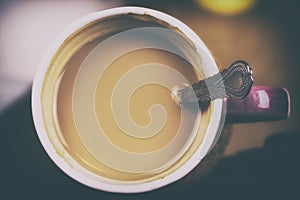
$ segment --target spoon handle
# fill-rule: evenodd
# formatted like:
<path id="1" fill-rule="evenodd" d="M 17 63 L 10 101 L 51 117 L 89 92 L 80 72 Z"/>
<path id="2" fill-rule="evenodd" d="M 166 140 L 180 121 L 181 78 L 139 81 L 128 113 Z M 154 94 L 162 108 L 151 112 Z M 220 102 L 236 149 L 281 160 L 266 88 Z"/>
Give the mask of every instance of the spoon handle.
<path id="1" fill-rule="evenodd" d="M 228 68 L 210 77 L 195 83 L 188 87 L 179 90 L 177 94 L 179 99 L 179 103 L 198 102 L 200 104 L 207 103 L 213 100 L 226 98 L 241 99 L 245 98 L 248 94 L 252 86 L 253 82 L 252 71 L 250 67 L 246 62 L 242 61 L 236 61 Z"/>

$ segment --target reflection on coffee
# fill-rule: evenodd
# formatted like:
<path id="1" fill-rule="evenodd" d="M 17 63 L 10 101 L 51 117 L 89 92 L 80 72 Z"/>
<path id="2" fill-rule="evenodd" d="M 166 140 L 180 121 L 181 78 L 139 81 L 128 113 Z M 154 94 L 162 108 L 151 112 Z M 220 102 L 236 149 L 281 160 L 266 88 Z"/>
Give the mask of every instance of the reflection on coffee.
<path id="1" fill-rule="evenodd" d="M 97 52 L 98 41 L 85 46 L 73 56 L 66 66 L 60 78 L 57 94 L 57 119 L 61 133 L 60 139 L 69 153 L 79 164 L 101 176 L 117 180 L 139 180 L 152 177 L 164 170 L 162 163 L 173 163 L 180 158 L 187 143 L 193 139 L 191 135 L 198 127 L 201 112 L 196 109 L 182 109 L 175 104 L 171 97 L 171 92 L 169 88 L 178 85 L 186 84 L 185 80 L 191 83 L 196 82 L 199 78 L 194 69 L 185 59 L 172 53 L 158 49 L 142 49 L 129 52 L 117 58 L 107 66 L 101 66 L 101 51 Z M 96 85 L 92 84 L 93 74 L 97 74 L 103 68 L 103 73 L 97 79 Z M 156 81 L 141 84 L 134 89 L 131 85 L 135 81 L 139 84 L 139 79 L 141 83 L 145 80 L 154 80 Z M 91 99 L 88 93 L 89 87 L 95 87 L 94 95 Z M 93 108 L 93 112 L 89 112 L 89 108 Z"/>

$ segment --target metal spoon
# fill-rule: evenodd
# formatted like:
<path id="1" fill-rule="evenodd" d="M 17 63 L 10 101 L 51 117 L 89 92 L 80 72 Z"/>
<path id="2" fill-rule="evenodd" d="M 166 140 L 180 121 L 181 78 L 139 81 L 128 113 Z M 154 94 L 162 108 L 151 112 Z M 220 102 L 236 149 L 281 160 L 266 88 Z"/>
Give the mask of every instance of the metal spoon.
<path id="1" fill-rule="evenodd" d="M 211 101 L 216 99 L 231 98 L 237 99 L 241 99 L 245 98 L 248 94 L 252 86 L 253 82 L 252 71 L 249 65 L 244 61 L 236 61 L 228 68 L 210 77 L 193 84 L 191 86 L 183 88 L 178 90 L 173 93 L 173 98 L 177 104 L 184 104 L 193 102 L 197 102 L 201 105 L 206 105 Z"/>

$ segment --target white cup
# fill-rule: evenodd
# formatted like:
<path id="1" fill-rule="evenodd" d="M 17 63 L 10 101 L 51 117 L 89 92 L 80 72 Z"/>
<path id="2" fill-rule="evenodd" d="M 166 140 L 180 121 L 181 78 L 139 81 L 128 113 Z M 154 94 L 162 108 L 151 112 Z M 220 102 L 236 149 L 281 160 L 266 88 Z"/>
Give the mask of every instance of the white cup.
<path id="1" fill-rule="evenodd" d="M 222 100 L 216 100 L 211 103 L 211 109 L 205 126 L 199 126 L 195 133 L 191 138 L 185 148 L 182 149 L 178 158 L 173 162 L 168 164 L 164 170 L 150 179 L 135 181 L 127 181 L 113 180 L 96 174 L 82 166 L 67 153 L 57 135 L 55 125 L 55 109 L 55 78 L 57 79 L 64 62 L 70 58 L 76 50 L 85 43 L 93 39 L 99 35 L 99 30 L 105 30 L 104 33 L 120 32 L 125 28 L 114 21 L 108 21 L 113 18 L 118 19 L 124 18 L 124 16 L 133 15 L 138 17 L 128 24 L 129 30 L 132 24 L 146 24 L 148 19 L 152 19 L 151 23 L 156 23 L 165 28 L 176 32 L 182 38 L 168 38 L 177 46 L 188 60 L 198 67 L 204 78 L 211 76 L 219 72 L 213 57 L 210 52 L 199 37 L 188 27 L 183 23 L 173 17 L 161 12 L 147 8 L 137 7 L 118 7 L 90 14 L 79 19 L 69 27 L 54 41 L 52 46 L 43 59 L 37 71 L 33 85 L 32 96 L 32 107 L 33 117 L 38 136 L 44 148 L 50 157 L 59 168 L 72 178 L 85 185 L 105 191 L 124 193 L 135 193 L 148 191 L 162 187 L 181 179 L 200 163 L 212 148 L 216 142 L 223 127 L 224 121 L 224 113 L 225 105 Z M 93 26 L 99 19 L 103 23 L 103 27 L 96 25 L 100 28 L 89 29 L 88 37 L 76 34 Z M 72 42 L 77 45 L 69 46 L 67 45 Z M 133 29 L 141 25 L 134 25 Z"/>

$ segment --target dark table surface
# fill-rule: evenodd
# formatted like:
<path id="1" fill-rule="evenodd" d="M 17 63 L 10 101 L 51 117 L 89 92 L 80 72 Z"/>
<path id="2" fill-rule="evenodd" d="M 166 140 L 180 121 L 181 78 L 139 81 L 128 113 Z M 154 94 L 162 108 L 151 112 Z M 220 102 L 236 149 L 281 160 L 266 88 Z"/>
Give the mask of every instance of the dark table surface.
<path id="1" fill-rule="evenodd" d="M 299 20 L 300 16 L 298 1 L 273 1 L 269 0 L 259 1 L 254 9 L 237 17 L 222 17 L 210 14 L 198 7 L 191 1 L 156 1 L 128 1 L 125 5 L 138 5 L 158 9 L 175 16 L 194 29 L 201 37 L 221 63 L 226 66 L 236 59 L 244 59 L 254 64 L 255 84 L 264 85 L 280 85 L 288 88 L 291 94 L 292 111 L 290 119 L 282 121 L 265 123 L 234 125 L 232 139 L 227 151 L 227 156 L 222 158 L 216 166 L 200 180 L 192 185 L 178 189 L 177 183 L 152 192 L 130 195 L 107 193 L 89 188 L 78 183 L 67 176 L 60 170 L 55 165 L 46 154 L 37 137 L 31 116 L 30 91 L 0 114 L 1 154 L 0 199 L 7 199 L 136 199 L 181 199 L 185 198 L 196 199 L 300 199 L 299 189 L 300 171 L 300 124 L 300 81 L 298 77 L 300 62 L 300 42 L 299 38 L 300 32 Z M 251 149 L 241 151 L 245 146 L 252 147 Z M 254 141 L 259 141 L 260 147 L 253 148 L 258 143 Z"/>

